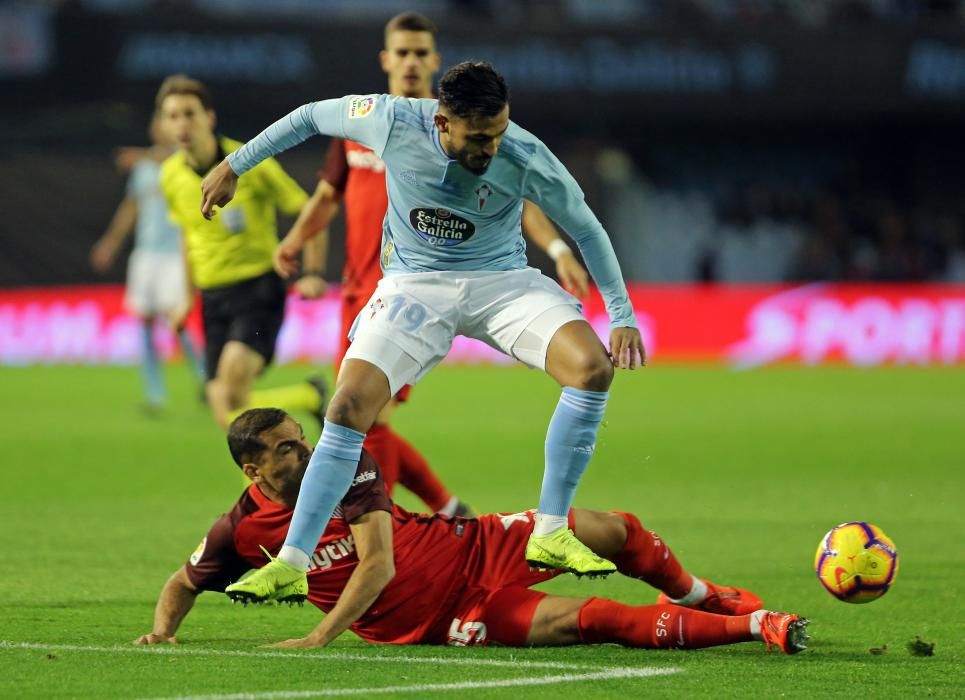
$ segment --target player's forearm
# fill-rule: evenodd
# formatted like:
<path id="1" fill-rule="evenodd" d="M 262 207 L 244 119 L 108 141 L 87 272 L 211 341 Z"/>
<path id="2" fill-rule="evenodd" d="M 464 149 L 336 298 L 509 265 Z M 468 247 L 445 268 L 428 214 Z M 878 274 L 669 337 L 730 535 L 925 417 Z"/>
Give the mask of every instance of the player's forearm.
<path id="1" fill-rule="evenodd" d="M 120 247 L 134 229 L 136 222 L 138 208 L 136 200 L 126 198 L 118 207 L 111 221 L 100 242 L 109 244 L 115 249 Z"/>
<path id="2" fill-rule="evenodd" d="M 394 576 L 394 563 L 390 560 L 380 558 L 376 561 L 362 561 L 355 570 L 343 590 L 337 603 L 310 635 L 313 642 L 320 646 L 325 646 L 336 638 L 359 619 L 375 601 Z"/>
<path id="3" fill-rule="evenodd" d="M 339 204 L 334 190 L 325 183 L 321 183 L 316 191 L 301 210 L 288 235 L 294 237 L 298 242 L 303 244 L 316 237 L 324 238 L 325 249 L 322 254 L 327 258 L 327 245 L 328 229 L 338 210 Z"/>
<path id="4" fill-rule="evenodd" d="M 169 579 L 162 591 L 155 609 L 153 633 L 162 637 L 171 637 L 175 635 L 181 623 L 193 606 L 200 591 L 191 585 L 182 568 Z"/>
<path id="5" fill-rule="evenodd" d="M 181 231 L 181 259 L 184 270 L 185 296 L 185 303 L 193 303 L 195 295 L 196 289 L 193 278 L 185 232 Z"/>
<path id="6" fill-rule="evenodd" d="M 545 252 L 549 253 L 550 245 L 556 240 L 560 240 L 555 227 L 547 216 L 536 205 L 524 200 L 522 219 L 522 228 L 523 234 Z"/>
<path id="7" fill-rule="evenodd" d="M 589 229 L 580 234 L 572 235 L 577 244 L 591 276 L 598 287 L 603 298 L 610 320 L 611 329 L 619 327 L 637 328 L 637 324 L 620 267 L 611 243 L 602 227 L 597 223 L 598 229 Z"/>
<path id="8" fill-rule="evenodd" d="M 307 104 L 302 106 L 275 122 L 239 149 L 228 155 L 227 159 L 232 171 L 239 176 L 251 169 L 267 158 L 278 154 L 318 134 L 325 134 L 331 136 L 342 136 L 340 129 L 341 121 L 339 111 L 340 100 L 332 99 Z"/>
<path id="9" fill-rule="evenodd" d="M 302 275 L 311 275 L 324 276 L 327 264 L 328 240 L 328 229 L 322 229 L 307 242 L 303 250 L 302 271 Z"/>

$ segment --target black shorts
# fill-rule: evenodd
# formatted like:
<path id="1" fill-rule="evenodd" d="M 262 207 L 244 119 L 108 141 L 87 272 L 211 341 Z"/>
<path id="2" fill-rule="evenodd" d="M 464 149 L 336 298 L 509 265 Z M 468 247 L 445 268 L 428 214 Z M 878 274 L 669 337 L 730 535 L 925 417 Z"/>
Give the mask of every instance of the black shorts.
<path id="1" fill-rule="evenodd" d="M 276 342 L 284 317 L 286 294 L 286 283 L 273 271 L 264 275 L 226 287 L 202 291 L 202 313 L 205 341 L 205 365 L 209 380 L 215 377 L 219 359 L 225 344 L 230 341 L 239 341 L 250 347 L 264 358 L 267 366 L 272 360 Z"/>

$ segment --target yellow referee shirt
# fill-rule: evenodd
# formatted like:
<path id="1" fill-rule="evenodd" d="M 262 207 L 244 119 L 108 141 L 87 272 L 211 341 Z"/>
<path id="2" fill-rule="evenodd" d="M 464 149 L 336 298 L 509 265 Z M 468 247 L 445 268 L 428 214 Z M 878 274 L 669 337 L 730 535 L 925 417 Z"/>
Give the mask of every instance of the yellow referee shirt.
<path id="1" fill-rule="evenodd" d="M 211 289 L 235 284 L 264 274 L 272 269 L 272 257 L 277 244 L 276 208 L 287 214 L 296 215 L 309 197 L 273 158 L 265 160 L 239 180 L 234 199 L 209 222 L 201 214 L 201 176 L 187 163 L 185 153 L 180 151 L 163 161 L 160 178 L 161 188 L 167 201 L 171 218 L 182 229 L 193 282 L 200 289 Z M 219 144 L 225 156 L 243 144 L 219 136 Z"/>

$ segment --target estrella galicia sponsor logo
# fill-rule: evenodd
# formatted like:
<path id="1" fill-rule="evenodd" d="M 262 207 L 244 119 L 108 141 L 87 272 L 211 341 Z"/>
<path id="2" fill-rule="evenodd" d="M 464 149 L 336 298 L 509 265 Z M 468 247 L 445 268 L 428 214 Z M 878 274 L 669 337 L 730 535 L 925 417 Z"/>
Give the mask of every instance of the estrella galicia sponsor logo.
<path id="1" fill-rule="evenodd" d="M 425 241 L 432 245 L 443 246 L 454 246 L 463 243 L 474 235 L 476 227 L 473 223 L 445 209 L 431 208 L 417 208 L 411 210 L 409 216 L 410 222 L 413 227 Z"/>

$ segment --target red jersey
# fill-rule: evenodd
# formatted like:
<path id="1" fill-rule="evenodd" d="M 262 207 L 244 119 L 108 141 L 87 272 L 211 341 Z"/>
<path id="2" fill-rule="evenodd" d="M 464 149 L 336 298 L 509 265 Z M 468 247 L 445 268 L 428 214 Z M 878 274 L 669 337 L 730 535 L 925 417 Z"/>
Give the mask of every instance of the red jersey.
<path id="1" fill-rule="evenodd" d="M 352 485 L 337 507 L 311 558 L 308 574 L 309 601 L 326 613 L 334 606 L 359 561 L 349 525 L 364 514 L 378 510 L 392 512 L 396 576 L 351 629 L 365 640 L 384 643 L 446 643 L 454 620 L 476 606 L 493 591 L 508 586 L 529 586 L 552 577 L 558 572 L 530 572 L 522 552 L 532 526 L 532 514 L 489 515 L 471 519 L 436 515 L 414 515 L 393 504 L 387 496 L 379 468 L 367 453 L 363 452 Z M 185 566 L 188 577 L 198 589 L 223 592 L 225 587 L 247 571 L 267 563 L 259 544 L 276 556 L 284 541 L 294 509 L 269 501 L 254 483 L 246 490 L 232 510 L 218 518 Z"/>
<path id="2" fill-rule="evenodd" d="M 335 138 L 330 143 L 321 177 L 343 196 L 346 214 L 346 259 L 343 274 L 343 294 L 347 297 L 360 297 L 365 301 L 374 292 L 377 282 L 382 276 L 379 258 L 381 249 L 383 223 L 388 204 L 385 176 L 385 164 L 372 150 L 351 141 Z"/>

